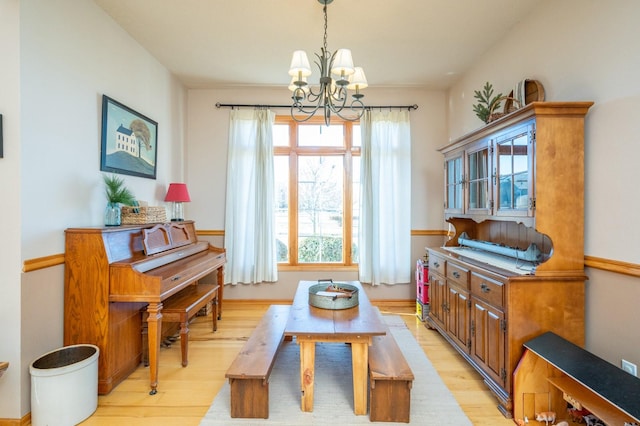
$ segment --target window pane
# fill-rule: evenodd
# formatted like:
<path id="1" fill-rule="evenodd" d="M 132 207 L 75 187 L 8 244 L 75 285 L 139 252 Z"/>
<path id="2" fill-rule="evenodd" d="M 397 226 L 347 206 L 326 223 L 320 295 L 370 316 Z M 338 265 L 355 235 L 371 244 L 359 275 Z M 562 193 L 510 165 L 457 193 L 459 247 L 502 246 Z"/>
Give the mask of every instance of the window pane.
<path id="1" fill-rule="evenodd" d="M 514 174 L 522 173 L 525 172 L 526 174 L 528 167 L 528 136 L 525 134 L 513 140 L 514 159 L 513 160 Z"/>
<path id="2" fill-rule="evenodd" d="M 315 124 L 303 124 L 298 127 L 298 146 L 305 147 L 344 147 L 344 128 L 340 125 L 330 126 Z"/>
<path id="3" fill-rule="evenodd" d="M 361 128 L 359 124 L 354 124 L 352 127 L 352 138 L 353 136 L 352 146 L 357 147 L 361 147 Z"/>
<path id="4" fill-rule="evenodd" d="M 499 195 L 499 207 L 509 209 L 513 208 L 513 192 L 512 194 L 513 184 L 512 175 L 508 175 L 500 178 Z"/>
<path id="5" fill-rule="evenodd" d="M 478 182 L 471 182 L 470 180 L 469 185 L 469 208 L 477 208 L 479 207 L 478 202 Z"/>
<path id="6" fill-rule="evenodd" d="M 277 262 L 289 262 L 289 156 L 274 156 L 274 163 L 275 199 L 275 226 L 276 240 Z"/>
<path id="7" fill-rule="evenodd" d="M 298 263 L 322 263 L 343 262 L 343 169 L 342 165 L 343 157 L 339 156 L 300 156 L 298 162 Z"/>
<path id="8" fill-rule="evenodd" d="M 469 193 L 468 208 L 488 208 L 487 198 L 488 178 L 487 172 L 488 156 L 488 149 L 485 149 L 468 154 L 469 182 Z"/>
<path id="9" fill-rule="evenodd" d="M 477 152 L 470 154 L 468 159 L 469 169 L 469 179 L 474 180 L 478 179 L 478 169 L 477 167 L 479 159 L 478 156 L 478 152 Z"/>
<path id="10" fill-rule="evenodd" d="M 273 146 L 289 146 L 289 126 L 286 124 L 274 124 L 273 127 Z"/>
<path id="11" fill-rule="evenodd" d="M 450 209 L 458 209 L 462 207 L 462 157 L 456 157 L 446 162 L 447 177 L 446 178 L 446 203 L 447 203 L 446 207 Z"/>
<path id="12" fill-rule="evenodd" d="M 512 162 L 513 151 L 509 140 L 507 143 L 499 144 L 498 147 L 499 156 L 498 157 L 498 170 L 499 176 L 509 175 L 513 173 Z"/>

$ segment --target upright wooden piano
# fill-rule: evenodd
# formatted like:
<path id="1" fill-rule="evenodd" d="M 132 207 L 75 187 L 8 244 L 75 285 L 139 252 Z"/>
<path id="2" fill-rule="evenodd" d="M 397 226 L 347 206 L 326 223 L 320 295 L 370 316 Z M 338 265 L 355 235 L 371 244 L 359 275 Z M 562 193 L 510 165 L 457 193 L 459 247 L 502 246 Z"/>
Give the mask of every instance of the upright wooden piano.
<path id="1" fill-rule="evenodd" d="M 221 310 L 223 295 L 223 268 L 226 261 L 225 250 L 211 246 L 208 242 L 197 240 L 194 221 L 185 221 L 156 225 L 152 224 L 101 228 L 70 228 L 65 231 L 65 278 L 64 345 L 87 343 L 97 345 L 100 350 L 98 366 L 98 394 L 107 394 L 138 367 L 141 361 L 142 351 L 142 322 L 141 309 L 146 308 L 148 315 L 148 334 L 151 394 L 155 394 L 158 382 L 158 363 L 162 318 L 162 301 L 217 270 L 217 279 L 220 286 L 218 301 Z"/>

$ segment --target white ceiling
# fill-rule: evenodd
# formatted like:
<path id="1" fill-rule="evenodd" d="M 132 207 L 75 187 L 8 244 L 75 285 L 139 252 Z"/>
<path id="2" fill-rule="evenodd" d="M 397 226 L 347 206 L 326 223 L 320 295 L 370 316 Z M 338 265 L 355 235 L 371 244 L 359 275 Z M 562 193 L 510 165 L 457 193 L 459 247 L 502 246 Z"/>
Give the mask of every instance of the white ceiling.
<path id="1" fill-rule="evenodd" d="M 323 43 L 323 6 L 316 0 L 93 0 L 124 29 L 189 88 L 206 88 L 243 85 L 282 86 L 289 84 L 288 70 L 292 52 L 299 49 L 305 50 L 312 62 Z M 355 65 L 364 67 L 370 86 L 422 86 L 434 89 L 446 89 L 486 51 L 543 0 L 334 0 L 328 7 L 328 50 L 333 51 L 343 47 L 352 49 Z M 309 82 L 317 81 L 318 73 L 316 69 Z"/>

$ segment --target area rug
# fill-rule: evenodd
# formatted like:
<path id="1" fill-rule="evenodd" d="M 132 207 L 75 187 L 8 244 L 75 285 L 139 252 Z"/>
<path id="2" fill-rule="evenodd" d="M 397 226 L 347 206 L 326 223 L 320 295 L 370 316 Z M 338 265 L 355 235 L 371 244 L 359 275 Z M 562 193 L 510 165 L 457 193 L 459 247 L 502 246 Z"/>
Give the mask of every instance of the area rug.
<path id="1" fill-rule="evenodd" d="M 320 343 L 316 345 L 315 367 L 314 412 L 301 412 L 300 406 L 299 346 L 294 342 L 286 342 L 277 357 L 270 381 L 270 410 L 268 419 L 234 419 L 230 417 L 230 390 L 228 382 L 223 386 L 200 424 L 204 426 L 219 425 L 289 425 L 293 426 L 308 425 L 371 425 L 368 414 L 356 416 L 353 411 L 353 400 L 350 347 L 346 344 Z M 410 366 L 415 377 L 411 393 L 410 424 L 441 426 L 458 426 L 471 425 L 470 421 L 463 412 L 450 392 L 442 381 L 419 345 L 400 317 L 396 315 L 391 315 L 384 318 Z M 399 423 L 376 422 L 375 424 L 407 424 Z"/>

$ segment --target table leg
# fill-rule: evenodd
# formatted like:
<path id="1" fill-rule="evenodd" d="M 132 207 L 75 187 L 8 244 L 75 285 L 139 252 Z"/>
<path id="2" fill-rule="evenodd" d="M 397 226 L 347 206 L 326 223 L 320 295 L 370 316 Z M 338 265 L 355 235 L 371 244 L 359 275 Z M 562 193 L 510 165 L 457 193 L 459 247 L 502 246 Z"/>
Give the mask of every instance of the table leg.
<path id="1" fill-rule="evenodd" d="M 354 413 L 357 415 L 367 415 L 367 384 L 368 362 L 368 342 L 351 342 L 352 354 L 353 385 L 354 397 Z"/>
<path id="2" fill-rule="evenodd" d="M 301 387 L 301 410 L 305 412 L 309 412 L 313 411 L 314 390 L 314 378 L 315 356 L 315 341 L 310 341 L 304 340 L 299 342 L 300 348 L 300 365 Z"/>
<path id="3" fill-rule="evenodd" d="M 149 303 L 147 309 L 148 315 L 147 319 L 148 331 L 148 350 L 150 373 L 150 395 L 153 395 L 157 393 L 158 376 L 158 357 L 161 338 L 162 310 L 162 303 Z"/>

